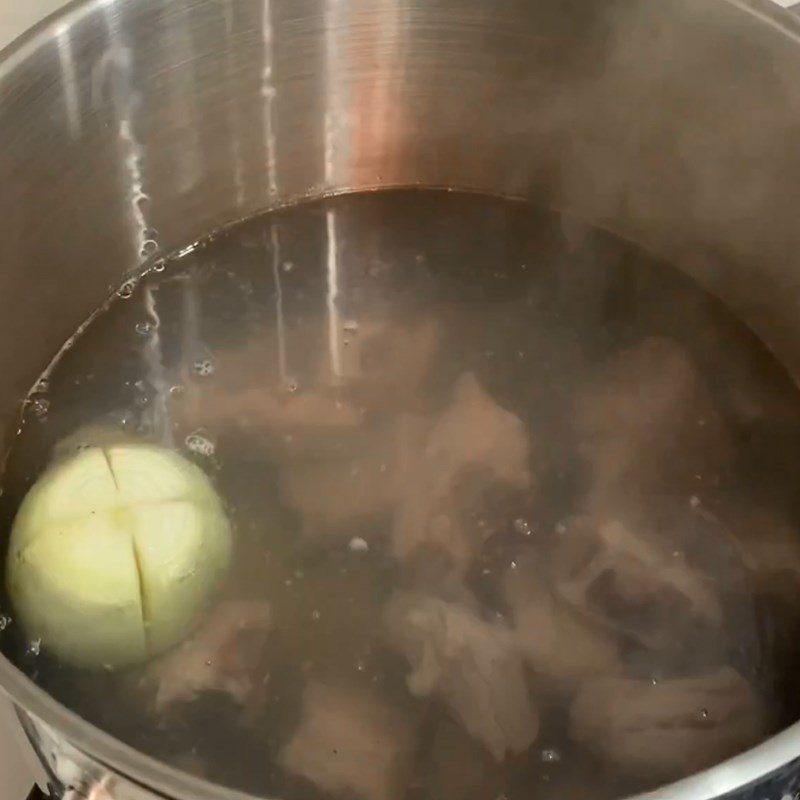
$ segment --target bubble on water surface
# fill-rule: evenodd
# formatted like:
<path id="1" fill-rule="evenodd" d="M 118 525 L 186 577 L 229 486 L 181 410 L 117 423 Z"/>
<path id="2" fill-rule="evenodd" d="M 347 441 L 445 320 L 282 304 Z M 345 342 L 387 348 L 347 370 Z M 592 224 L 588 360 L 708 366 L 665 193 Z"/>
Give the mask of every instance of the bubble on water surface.
<path id="1" fill-rule="evenodd" d="M 185 440 L 186 447 L 192 452 L 205 457 L 212 457 L 215 453 L 216 447 L 214 442 L 202 431 L 195 431 L 187 436 Z"/>
<path id="2" fill-rule="evenodd" d="M 561 759 L 561 755 L 559 751 L 554 748 L 546 748 L 541 751 L 541 760 L 545 763 L 558 763 Z"/>
<path id="3" fill-rule="evenodd" d="M 524 518 L 519 518 L 514 521 L 514 528 L 516 532 L 522 535 L 526 536 L 530 536 L 532 532 L 531 526 Z"/>
<path id="4" fill-rule="evenodd" d="M 215 366 L 212 360 L 208 358 L 203 359 L 198 359 L 193 362 L 193 370 L 196 375 L 203 377 L 207 377 L 213 375 L 215 371 Z"/>
<path id="5" fill-rule="evenodd" d="M 50 408 L 50 401 L 46 398 L 42 397 L 38 397 L 30 400 L 30 406 L 31 410 L 36 417 L 40 419 L 45 418 Z"/>
<path id="6" fill-rule="evenodd" d="M 117 296 L 122 299 L 129 299 L 133 294 L 136 284 L 136 280 L 131 280 L 124 282 L 117 291 Z"/>
<path id="7" fill-rule="evenodd" d="M 148 239 L 143 242 L 140 251 L 140 256 L 145 257 L 152 255 L 159 250 L 159 246 L 156 240 L 152 239 Z"/>

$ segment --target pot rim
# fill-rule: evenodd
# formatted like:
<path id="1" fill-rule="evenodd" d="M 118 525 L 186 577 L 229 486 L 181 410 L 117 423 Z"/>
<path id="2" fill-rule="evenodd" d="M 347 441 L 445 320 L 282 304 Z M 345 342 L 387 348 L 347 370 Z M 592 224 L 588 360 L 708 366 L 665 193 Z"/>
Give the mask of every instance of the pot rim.
<path id="1" fill-rule="evenodd" d="M 122 742 L 84 719 L 48 694 L 0 653 L 0 688 L 23 715 L 29 714 L 49 727 L 88 758 L 119 776 L 167 798 L 184 798 L 194 800 L 264 800 L 263 797 L 235 790 L 183 772 Z M 766 777 L 800 758 L 800 720 L 750 750 L 703 771 L 652 791 L 630 796 L 624 800 L 714 800 Z M 67 4 L 40 21 L 0 51 L 0 82 L 45 42 L 82 17 L 104 5 L 110 6 L 114 0 L 71 0 Z M 800 44 L 800 19 L 771 0 L 723 0 L 751 16 L 759 23 Z"/>

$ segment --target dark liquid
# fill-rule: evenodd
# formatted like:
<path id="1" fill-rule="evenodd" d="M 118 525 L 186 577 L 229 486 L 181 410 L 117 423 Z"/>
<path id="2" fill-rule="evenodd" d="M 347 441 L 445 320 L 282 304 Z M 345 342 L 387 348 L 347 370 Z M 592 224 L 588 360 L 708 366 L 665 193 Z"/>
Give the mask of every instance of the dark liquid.
<path id="1" fill-rule="evenodd" d="M 210 473 L 234 522 L 234 565 L 215 607 L 230 600 L 268 602 L 273 623 L 266 637 L 232 636 L 208 660 L 213 673 L 221 659 L 245 688 L 238 693 L 217 679 L 156 710 L 154 667 L 120 674 L 76 671 L 31 646 L 17 623 L 2 632 L 2 649 L 43 687 L 81 715 L 139 749 L 227 786 L 286 799 L 334 795 L 382 800 L 405 796 L 446 800 L 612 797 L 651 788 L 735 754 L 798 718 L 795 637 L 800 597 L 800 493 L 800 406 L 794 384 L 757 339 L 720 304 L 680 273 L 627 243 L 525 204 L 449 193 L 404 191 L 312 202 L 242 223 L 174 259 L 116 299 L 63 356 L 31 401 L 6 473 L 3 511 L 7 521 L 56 448 L 129 436 L 175 447 Z M 601 709 L 603 693 L 627 688 L 627 720 Z M 409 472 L 398 474 L 407 421 L 418 443 Z M 624 683 L 595 687 L 582 706 L 577 698 L 603 672 Z M 646 751 L 653 732 L 664 731 L 663 758 Z M 401 589 L 413 605 L 386 621 Z M 670 756 L 678 741 L 692 741 L 690 758 Z M 498 448 L 471 444 L 487 429 Z"/>

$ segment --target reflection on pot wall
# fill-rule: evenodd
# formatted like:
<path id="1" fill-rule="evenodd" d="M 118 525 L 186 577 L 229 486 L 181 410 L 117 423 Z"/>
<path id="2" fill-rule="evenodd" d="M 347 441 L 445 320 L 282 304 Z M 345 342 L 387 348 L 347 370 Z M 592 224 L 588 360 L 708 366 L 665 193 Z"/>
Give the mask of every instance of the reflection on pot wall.
<path id="1" fill-rule="evenodd" d="M 322 191 L 413 183 L 450 185 L 537 198 L 616 228 L 681 263 L 729 299 L 797 367 L 789 293 L 798 291 L 792 269 L 798 235 L 794 225 L 795 173 L 800 172 L 795 41 L 766 24 L 754 25 L 739 8 L 714 2 L 529 3 L 509 0 L 496 4 L 385 0 L 216 3 L 162 2 L 109 2 L 72 11 L 40 48 L 32 39 L 9 56 L 2 77 L 0 132 L 6 145 L 1 159 L 3 296 L 35 298 L 30 311 L 41 324 L 41 309 L 51 309 L 44 324 L 29 325 L 9 308 L 13 328 L 30 327 L 36 355 L 22 364 L 11 341 L 3 348 L 1 364 L 17 397 L 53 349 L 122 276 L 156 254 L 185 244 L 209 230 L 271 205 Z"/>

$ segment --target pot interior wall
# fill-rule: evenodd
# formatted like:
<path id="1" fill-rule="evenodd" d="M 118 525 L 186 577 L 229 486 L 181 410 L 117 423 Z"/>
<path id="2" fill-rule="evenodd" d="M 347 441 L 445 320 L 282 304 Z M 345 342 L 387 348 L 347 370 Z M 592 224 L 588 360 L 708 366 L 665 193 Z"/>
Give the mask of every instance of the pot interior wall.
<path id="1" fill-rule="evenodd" d="M 124 277 L 153 257 L 185 245 L 209 231 L 273 205 L 328 191 L 411 184 L 454 186 L 535 199 L 573 212 L 620 232 L 681 265 L 727 301 L 796 372 L 800 366 L 800 331 L 795 310 L 800 297 L 800 228 L 794 224 L 800 181 L 800 51 L 786 20 L 717 0 L 579 2 L 508 0 L 487 4 L 481 0 L 247 0 L 100 0 L 79 5 L 9 50 L 0 69 L 0 312 L 5 332 L 0 344 L 0 407 L 7 416 L 55 350 Z"/>

